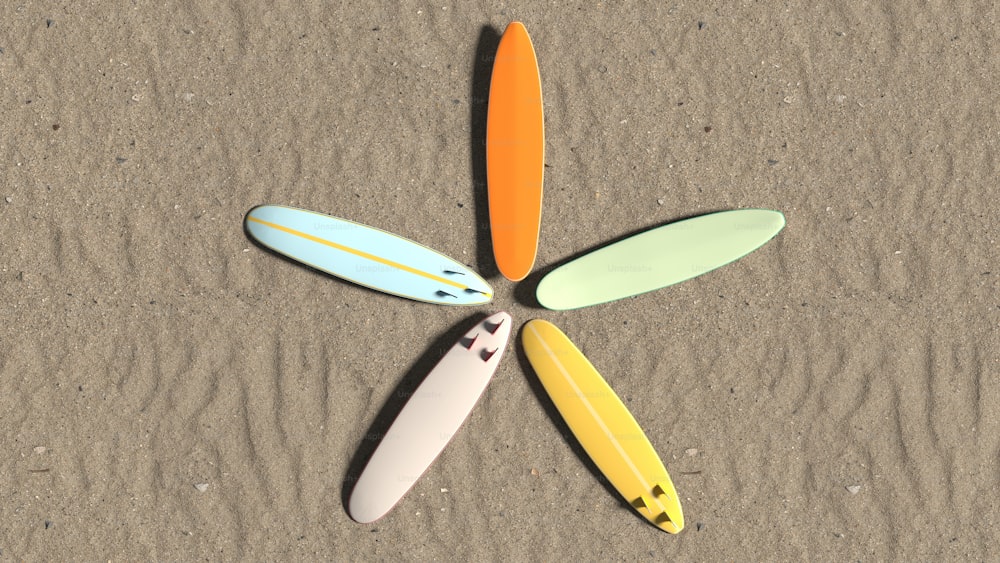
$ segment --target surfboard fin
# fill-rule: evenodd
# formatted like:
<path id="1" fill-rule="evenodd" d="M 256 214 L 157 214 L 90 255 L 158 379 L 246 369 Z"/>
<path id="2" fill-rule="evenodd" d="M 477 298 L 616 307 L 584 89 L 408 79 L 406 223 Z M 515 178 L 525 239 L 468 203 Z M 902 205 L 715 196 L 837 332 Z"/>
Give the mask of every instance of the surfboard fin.
<path id="1" fill-rule="evenodd" d="M 439 289 L 436 293 L 436 294 L 443 297 L 445 296 L 455 298 L 457 298 L 457 296 Z"/>
<path id="2" fill-rule="evenodd" d="M 669 499 L 672 498 L 667 494 L 666 489 L 662 483 L 656 483 L 653 488 L 654 495 L 659 496 L 664 496 Z"/>
<path id="3" fill-rule="evenodd" d="M 501 327 L 503 323 L 502 319 L 501 321 L 495 324 L 489 323 L 484 323 L 486 327 L 486 328 L 491 334 L 495 334 L 500 327 Z"/>
<path id="4" fill-rule="evenodd" d="M 676 533 L 680 531 L 683 520 L 681 515 L 677 514 L 672 514 L 672 499 L 666 494 L 664 485 L 657 483 L 652 490 L 653 494 L 658 497 L 662 496 L 668 501 L 665 503 L 654 503 L 653 499 L 645 495 L 641 495 L 631 502 L 632 506 L 644 513 L 648 517 L 659 527 L 664 528 L 672 533 Z"/>
<path id="5" fill-rule="evenodd" d="M 469 287 L 465 287 L 463 292 L 470 293 L 477 293 L 491 298 L 491 294 L 485 291 L 476 289 Z M 464 276 L 467 275 L 463 272 L 453 270 L 445 269 L 441 271 L 447 275 L 460 275 Z M 439 293 L 452 296 L 446 292 L 440 291 Z"/>
<path id="6" fill-rule="evenodd" d="M 670 533 L 679 533 L 682 529 L 682 527 L 678 526 L 676 522 L 670 518 L 667 512 L 662 512 L 654 519 L 654 524 Z"/>
<path id="7" fill-rule="evenodd" d="M 644 495 L 640 495 L 640 496 L 631 502 L 632 506 L 637 509 L 644 510 L 648 512 L 651 516 L 653 513 L 653 500 Z"/>
<path id="8" fill-rule="evenodd" d="M 478 333 L 471 337 L 464 337 L 461 339 L 462 345 L 466 347 L 467 349 L 471 350 L 474 344 L 478 338 Z"/>
<path id="9" fill-rule="evenodd" d="M 658 496 L 662 496 L 667 502 L 664 503 L 664 511 L 656 517 L 655 522 L 658 526 L 672 528 L 667 530 L 677 534 L 683 527 L 683 517 L 678 504 L 676 504 L 677 499 L 673 498 L 666 492 L 670 487 L 665 485 L 659 481 L 653 488 L 653 493 Z M 673 510 L 676 505 L 677 513 Z"/>
<path id="10" fill-rule="evenodd" d="M 484 348 L 480 355 L 481 359 L 485 362 L 487 362 L 498 352 L 499 348 L 493 349 L 492 351 Z"/>

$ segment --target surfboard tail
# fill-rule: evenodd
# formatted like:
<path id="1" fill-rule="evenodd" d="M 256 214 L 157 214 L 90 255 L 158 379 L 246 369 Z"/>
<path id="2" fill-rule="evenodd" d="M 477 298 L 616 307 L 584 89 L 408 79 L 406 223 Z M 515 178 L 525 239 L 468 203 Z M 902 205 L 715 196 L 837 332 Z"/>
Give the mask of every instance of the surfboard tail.
<path id="1" fill-rule="evenodd" d="M 684 519 L 680 504 L 673 487 L 671 483 L 659 482 L 652 489 L 653 494 L 656 496 L 663 506 L 663 510 L 656 518 L 654 522 L 661 528 L 671 533 L 678 533 L 684 528 Z"/>
<path id="2" fill-rule="evenodd" d="M 680 533 L 684 526 L 683 516 L 678 500 L 668 491 L 672 491 L 672 487 L 663 483 L 658 483 L 650 489 L 651 495 L 642 494 L 631 502 L 632 506 L 658 527 L 672 534 Z"/>

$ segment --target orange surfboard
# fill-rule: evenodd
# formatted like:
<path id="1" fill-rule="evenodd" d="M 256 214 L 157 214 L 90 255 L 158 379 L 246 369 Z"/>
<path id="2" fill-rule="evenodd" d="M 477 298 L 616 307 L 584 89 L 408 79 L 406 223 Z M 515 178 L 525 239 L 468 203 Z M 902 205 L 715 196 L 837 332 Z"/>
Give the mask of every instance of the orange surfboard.
<path id="1" fill-rule="evenodd" d="M 541 212 L 544 157 L 544 136 L 541 85 L 535 52 L 525 27 L 519 22 L 511 22 L 500 40 L 493 66 L 488 107 L 486 145 L 488 193 L 492 240 L 495 259 L 500 272 L 509 280 L 518 281 L 526 277 L 533 267 L 537 250 Z"/>

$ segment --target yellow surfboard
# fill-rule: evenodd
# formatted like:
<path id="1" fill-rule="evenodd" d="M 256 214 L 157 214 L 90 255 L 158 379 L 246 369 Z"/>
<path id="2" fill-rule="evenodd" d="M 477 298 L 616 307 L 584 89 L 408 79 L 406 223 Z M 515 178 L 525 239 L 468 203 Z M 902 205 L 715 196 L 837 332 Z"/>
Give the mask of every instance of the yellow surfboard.
<path id="1" fill-rule="evenodd" d="M 625 405 L 582 353 L 557 327 L 547 321 L 536 319 L 524 325 L 522 341 L 528 359 L 555 405 L 580 443 L 597 466 L 624 498 L 643 516 L 662 530 L 676 534 L 683 529 L 684 521 L 680 502 L 668 473 L 646 436 Z"/>

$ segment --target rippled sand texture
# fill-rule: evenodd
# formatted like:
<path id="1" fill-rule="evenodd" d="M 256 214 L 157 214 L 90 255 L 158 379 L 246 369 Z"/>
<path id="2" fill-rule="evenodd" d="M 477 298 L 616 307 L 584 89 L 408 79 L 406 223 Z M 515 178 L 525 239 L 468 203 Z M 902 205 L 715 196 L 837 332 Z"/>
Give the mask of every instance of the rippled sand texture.
<path id="1" fill-rule="evenodd" d="M 834 3 L 839 7 L 662 3 L 559 9 L 515 3 L 414 3 L 391 9 L 313 1 L 259 9 L 242 2 L 101 3 L 7 2 L 0 8 L 0 300 L 0 551 L 11 559 L 542 559 L 989 559 L 1000 551 L 1000 424 L 997 173 L 1000 60 L 997 9 L 991 5 Z M 388 517 L 372 526 L 355 524 L 344 511 L 345 492 L 407 394 L 454 340 L 484 313 L 508 309 L 519 324 L 537 316 L 555 322 L 579 345 L 631 408 L 672 473 L 689 526 L 676 537 L 649 527 L 604 487 L 557 416 L 518 348 L 510 350 L 482 402 L 438 461 Z M 489 310 L 441 308 L 382 295 L 305 270 L 251 244 L 241 229 L 244 212 L 261 202 L 294 205 L 356 220 L 418 240 L 489 274 L 498 298 Z M 531 296 L 540 274 L 573 255 L 624 235 L 691 215 L 740 207 L 782 209 L 789 224 L 776 240 L 737 263 L 667 290 L 584 310 L 555 313 L 536 309 Z M 485 227 L 483 145 L 489 58 L 507 22 L 524 20 L 540 57 L 546 115 L 546 188 L 537 272 L 518 286 L 496 276 Z"/>

